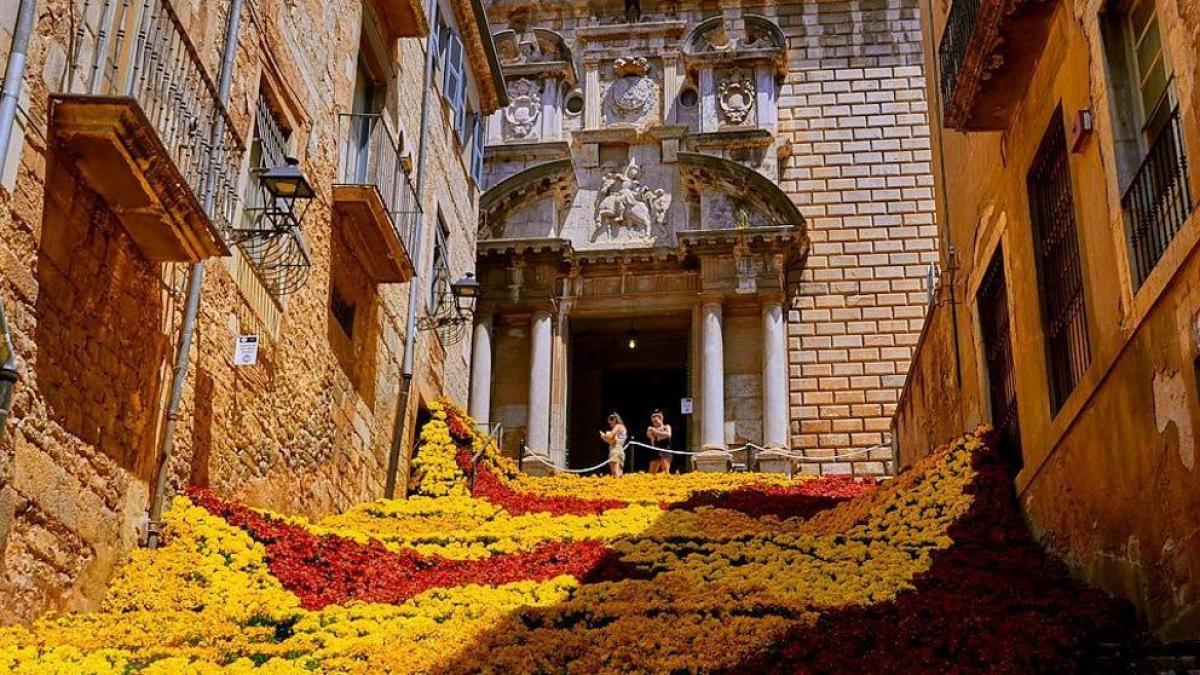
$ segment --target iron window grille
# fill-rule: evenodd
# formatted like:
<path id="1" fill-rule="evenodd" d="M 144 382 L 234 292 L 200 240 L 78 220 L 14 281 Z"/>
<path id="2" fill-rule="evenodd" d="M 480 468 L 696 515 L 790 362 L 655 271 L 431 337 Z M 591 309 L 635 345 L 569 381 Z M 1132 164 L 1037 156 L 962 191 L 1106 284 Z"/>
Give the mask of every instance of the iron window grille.
<path id="1" fill-rule="evenodd" d="M 281 226 L 273 216 L 277 214 L 291 214 L 291 205 L 284 200 L 271 197 L 260 181 L 261 176 L 270 169 L 282 166 L 287 162 L 287 146 L 289 133 L 278 120 L 265 95 L 260 91 L 257 102 L 254 126 L 254 135 L 250 150 L 250 164 L 241 225 L 235 233 L 235 241 L 260 280 L 274 298 L 278 299 L 299 289 L 307 279 L 311 264 L 299 222 L 288 218 L 287 225 Z"/>
<path id="2" fill-rule="evenodd" d="M 1050 384 L 1051 410 L 1056 413 L 1081 379 L 1091 361 L 1081 260 L 1080 256 L 1062 111 L 1060 106 L 1055 112 L 1027 177 L 1027 182 Z"/>
<path id="3" fill-rule="evenodd" d="M 989 398 L 992 415 L 992 422 L 1001 436 L 1001 446 L 1010 452 L 1018 469 L 1022 464 L 1015 371 L 1012 346 L 1010 316 L 1007 301 L 1007 285 L 1004 271 L 1002 251 L 998 249 L 984 275 L 977 293 L 977 306 L 982 336 L 983 352 L 987 370 Z"/>

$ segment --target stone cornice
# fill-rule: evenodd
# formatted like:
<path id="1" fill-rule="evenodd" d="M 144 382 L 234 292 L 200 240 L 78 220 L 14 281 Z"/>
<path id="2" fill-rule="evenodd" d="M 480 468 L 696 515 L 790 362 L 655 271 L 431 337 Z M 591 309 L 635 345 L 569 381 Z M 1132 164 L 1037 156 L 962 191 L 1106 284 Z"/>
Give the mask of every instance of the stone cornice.
<path id="1" fill-rule="evenodd" d="M 502 70 L 492 37 L 490 26 L 482 0 L 450 0 L 462 36 L 464 47 L 478 86 L 481 112 L 489 115 L 509 103 Z"/>

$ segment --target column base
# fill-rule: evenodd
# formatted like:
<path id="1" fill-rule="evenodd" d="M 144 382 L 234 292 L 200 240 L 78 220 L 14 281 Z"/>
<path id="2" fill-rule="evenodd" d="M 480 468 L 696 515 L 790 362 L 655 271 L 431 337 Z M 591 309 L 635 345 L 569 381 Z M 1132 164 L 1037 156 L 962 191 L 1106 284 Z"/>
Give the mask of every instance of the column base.
<path id="1" fill-rule="evenodd" d="M 556 470 L 546 463 L 552 462 L 548 455 L 528 449 L 526 449 L 521 460 L 521 469 L 524 474 L 532 476 L 547 476 L 552 475 Z"/>
<path id="2" fill-rule="evenodd" d="M 759 472 L 792 475 L 794 471 L 792 458 L 785 448 L 778 446 L 767 448 L 756 456 L 756 465 L 755 469 Z"/>
<path id="3" fill-rule="evenodd" d="M 699 472 L 724 473 L 729 472 L 731 467 L 731 461 L 729 456 L 723 448 L 711 446 L 706 446 L 702 451 L 692 456 L 693 465 L 695 470 Z"/>

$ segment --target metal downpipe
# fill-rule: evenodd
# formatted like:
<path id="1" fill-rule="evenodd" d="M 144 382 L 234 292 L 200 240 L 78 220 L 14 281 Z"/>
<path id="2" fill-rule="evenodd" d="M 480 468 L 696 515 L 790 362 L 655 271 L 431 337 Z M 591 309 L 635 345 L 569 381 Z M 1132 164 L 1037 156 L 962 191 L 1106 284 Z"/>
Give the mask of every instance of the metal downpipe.
<path id="1" fill-rule="evenodd" d="M 170 463 L 173 455 L 175 430 L 190 358 L 190 352 L 199 310 L 201 292 L 205 271 L 205 262 L 201 260 L 191 265 L 187 287 L 187 298 L 180 333 L 177 353 L 156 470 L 154 490 L 149 511 L 147 531 L 147 548 L 158 548 L 161 520 Z M 229 15 L 218 84 L 218 96 L 222 105 L 228 104 L 231 89 L 232 75 L 237 46 L 237 37 L 240 31 L 240 18 L 244 0 L 232 0 Z M 204 195 L 203 208 L 206 214 L 213 208 L 214 193 L 208 188 Z M 217 139 L 223 132 L 224 119 L 219 114 L 215 120 L 216 132 L 212 138 Z M 215 167 L 210 166 L 210 176 Z"/>
<path id="2" fill-rule="evenodd" d="M 386 498 L 394 498 L 396 489 L 400 459 L 407 430 L 406 415 L 411 393 L 414 368 L 414 355 L 416 336 L 417 308 L 420 293 L 419 274 L 422 267 L 422 237 L 425 215 L 423 207 L 413 227 L 410 239 L 414 248 L 414 267 L 419 273 L 409 282 L 409 291 L 402 374 L 396 409 L 393 433 L 389 454 L 384 494 Z M 431 104 L 432 74 L 435 64 L 436 49 L 440 49 L 441 44 L 435 45 L 433 39 L 437 29 L 435 21 L 426 44 L 426 57 L 419 135 L 416 188 L 418 203 L 423 203 Z M 427 9 L 428 16 L 436 17 L 437 0 L 431 0 Z"/>

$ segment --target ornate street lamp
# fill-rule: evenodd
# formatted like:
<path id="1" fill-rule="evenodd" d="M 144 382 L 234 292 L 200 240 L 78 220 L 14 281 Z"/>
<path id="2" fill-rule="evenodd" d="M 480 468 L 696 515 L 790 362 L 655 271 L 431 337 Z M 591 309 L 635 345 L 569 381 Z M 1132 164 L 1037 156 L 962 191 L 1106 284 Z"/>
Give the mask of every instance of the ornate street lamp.
<path id="1" fill-rule="evenodd" d="M 473 273 L 468 272 L 457 281 L 447 284 L 448 274 L 439 274 L 435 280 L 435 295 L 437 299 L 437 305 L 432 313 L 418 320 L 418 330 L 434 330 L 444 345 L 456 344 L 467 334 L 467 327 L 473 320 L 477 303 L 482 294 L 481 287 Z"/>
<path id="2" fill-rule="evenodd" d="M 298 290 L 307 278 L 311 265 L 301 228 L 302 219 L 316 194 L 299 167 L 299 160 L 287 156 L 283 165 L 268 169 L 258 174 L 256 189 L 260 190 L 262 207 L 246 209 L 253 214 L 250 226 L 233 231 L 233 242 L 241 247 L 250 263 L 264 284 L 278 297 Z"/>

